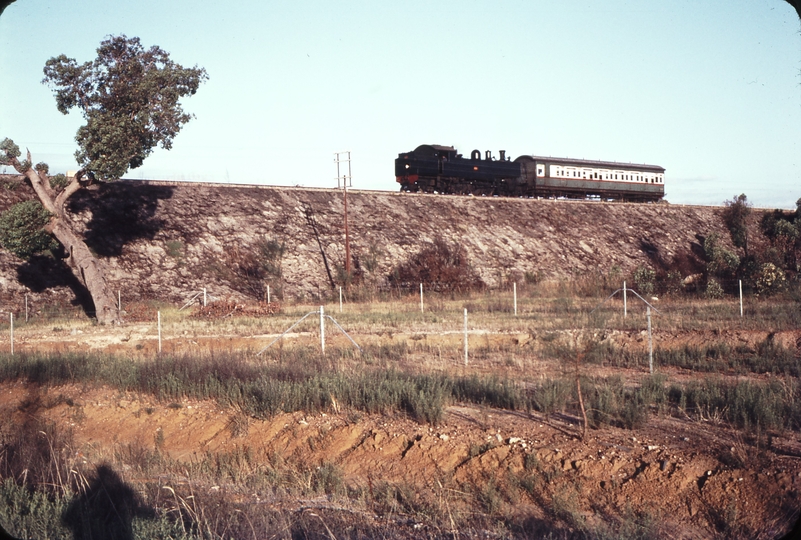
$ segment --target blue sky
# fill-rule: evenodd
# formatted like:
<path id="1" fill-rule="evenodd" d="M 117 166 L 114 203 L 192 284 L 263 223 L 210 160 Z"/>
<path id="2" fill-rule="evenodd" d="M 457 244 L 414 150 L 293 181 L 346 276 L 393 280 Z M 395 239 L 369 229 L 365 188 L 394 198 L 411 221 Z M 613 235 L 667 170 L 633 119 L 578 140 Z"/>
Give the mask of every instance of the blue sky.
<path id="1" fill-rule="evenodd" d="M 792 208 L 801 196 L 801 24 L 792 8 L 782 0 L 582 1 L 578 0 L 438 1 L 243 1 L 226 4 L 201 0 L 73 1 L 17 0 L 0 16 L 0 137 L 10 137 L 56 172 L 74 169 L 74 135 L 83 118 L 76 112 L 65 117 L 57 111 L 51 90 L 41 83 L 45 60 L 63 53 L 82 62 L 93 60 L 99 41 L 114 33 L 140 37 L 144 46 L 159 45 L 182 65 L 205 67 L 211 79 L 183 105 L 197 117 L 179 134 L 171 151 L 157 150 L 142 167 L 128 172 L 131 178 L 336 187 L 334 151 L 351 150 L 354 188 L 396 190 L 392 160 L 422 143 L 453 145 L 466 155 L 473 149 L 506 150 L 509 156 L 532 154 L 656 164 L 666 168 L 666 196 L 671 203 L 716 204 L 744 192 L 756 206 Z"/>

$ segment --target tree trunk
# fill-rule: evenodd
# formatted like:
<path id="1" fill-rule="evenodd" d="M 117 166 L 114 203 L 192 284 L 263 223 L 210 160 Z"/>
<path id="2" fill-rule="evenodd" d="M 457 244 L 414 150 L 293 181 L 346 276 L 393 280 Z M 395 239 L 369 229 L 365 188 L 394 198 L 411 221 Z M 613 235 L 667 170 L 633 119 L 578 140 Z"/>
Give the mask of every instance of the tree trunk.
<path id="1" fill-rule="evenodd" d="M 48 225 L 48 229 L 64 247 L 68 255 L 65 261 L 78 279 L 82 282 L 89 292 L 95 307 L 95 315 L 99 324 L 118 324 L 120 320 L 116 299 L 108 287 L 101 264 L 91 252 L 86 244 L 73 230 L 71 224 L 62 218 L 56 218 Z"/>
<path id="2" fill-rule="evenodd" d="M 101 263 L 91 252 L 83 240 L 74 230 L 70 221 L 67 217 L 64 209 L 68 198 L 82 187 L 79 174 L 57 195 L 49 184 L 49 179 L 45 171 L 36 171 L 32 168 L 24 168 L 15 157 L 11 164 L 29 179 L 34 190 L 43 205 L 53 216 L 46 228 L 63 246 L 68 256 L 65 261 L 75 275 L 84 285 L 90 294 L 95 307 L 95 316 L 99 324 L 119 324 L 121 321 L 115 297 L 108 288 Z M 28 153 L 28 164 L 32 161 Z"/>

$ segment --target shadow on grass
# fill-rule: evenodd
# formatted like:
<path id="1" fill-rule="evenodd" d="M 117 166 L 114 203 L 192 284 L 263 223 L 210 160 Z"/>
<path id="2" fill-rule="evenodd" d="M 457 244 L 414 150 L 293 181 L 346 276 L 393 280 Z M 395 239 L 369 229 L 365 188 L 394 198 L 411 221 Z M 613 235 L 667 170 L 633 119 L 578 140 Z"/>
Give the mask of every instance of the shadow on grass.
<path id="1" fill-rule="evenodd" d="M 156 516 L 154 510 L 146 506 L 136 492 L 120 478 L 118 474 L 107 463 L 98 466 L 80 495 L 73 499 L 63 516 L 64 524 L 72 531 L 74 540 L 92 539 L 129 540 L 134 539 L 133 520 L 136 516 L 153 520 Z"/>

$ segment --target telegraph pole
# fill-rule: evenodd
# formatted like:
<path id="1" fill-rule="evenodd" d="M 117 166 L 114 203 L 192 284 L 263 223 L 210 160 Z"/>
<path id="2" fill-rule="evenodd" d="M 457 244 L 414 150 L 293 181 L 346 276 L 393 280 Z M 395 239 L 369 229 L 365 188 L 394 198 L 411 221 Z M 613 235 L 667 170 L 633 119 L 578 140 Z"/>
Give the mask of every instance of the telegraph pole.
<path id="1" fill-rule="evenodd" d="M 335 161 L 337 168 L 337 181 L 338 187 L 343 187 L 344 209 L 344 222 L 345 244 L 345 272 L 348 280 L 350 278 L 351 272 L 350 261 L 351 263 L 349 239 L 348 220 L 347 188 L 352 186 L 351 165 L 351 151 L 343 151 L 341 152 L 335 152 Z M 340 168 L 340 164 L 347 163 L 347 174 Z M 346 158 L 340 157 L 347 154 Z"/>

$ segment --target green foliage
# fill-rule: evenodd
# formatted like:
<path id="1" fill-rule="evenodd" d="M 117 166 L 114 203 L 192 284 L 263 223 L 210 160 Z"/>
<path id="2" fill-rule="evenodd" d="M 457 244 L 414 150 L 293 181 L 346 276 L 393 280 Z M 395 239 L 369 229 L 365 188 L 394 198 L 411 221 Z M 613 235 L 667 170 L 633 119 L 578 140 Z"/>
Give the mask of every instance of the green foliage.
<path id="1" fill-rule="evenodd" d="M 42 491 L 30 489 L 26 486 L 18 486 L 12 478 L 6 478 L 0 486 L 0 518 L 4 526 L 9 532 L 17 537 L 26 538 L 70 539 L 74 537 L 61 521 L 61 517 L 67 509 L 70 501 L 68 498 L 57 497 L 52 499 Z"/>
<path id="2" fill-rule="evenodd" d="M 762 265 L 756 280 L 756 284 L 757 294 L 768 296 L 782 290 L 786 284 L 786 279 L 784 271 L 772 263 L 769 262 Z"/>
<path id="3" fill-rule="evenodd" d="M 167 254 L 170 257 L 176 259 L 182 259 L 184 255 L 185 247 L 184 243 L 179 240 L 168 240 L 165 245 Z"/>
<path id="4" fill-rule="evenodd" d="M 801 236 L 801 206 L 794 212 L 787 212 L 779 209 L 764 214 L 760 222 L 760 229 L 770 243 L 770 247 L 765 251 L 762 258 L 764 262 L 772 262 L 790 272 L 796 273 L 801 271 Z"/>
<path id="5" fill-rule="evenodd" d="M 80 167 L 102 179 L 115 179 L 121 177 L 130 168 L 138 168 L 157 145 L 169 150 L 176 135 L 193 116 L 184 112 L 179 102 L 181 97 L 194 95 L 200 84 L 208 78 L 206 71 L 199 67 L 185 68 L 170 60 L 168 53 L 157 47 L 145 49 L 138 38 L 129 38 L 122 35 L 109 37 L 100 43 L 95 61 L 80 64 L 64 55 L 48 59 L 44 69 L 44 82 L 53 88 L 58 109 L 64 115 L 74 108 L 80 109 L 87 123 L 79 128 L 76 138 L 79 148 L 75 155 Z"/>
<path id="6" fill-rule="evenodd" d="M 639 292 L 644 295 L 653 295 L 655 288 L 656 272 L 652 269 L 646 266 L 638 266 L 633 273 L 633 281 L 638 291 Z"/>
<path id="7" fill-rule="evenodd" d="M 7 166 L 12 165 L 12 159 L 17 158 L 22 154 L 18 146 L 10 138 L 5 138 L 0 144 L 0 165 L 5 165 Z"/>
<path id="8" fill-rule="evenodd" d="M 49 177 L 49 181 L 51 188 L 57 191 L 57 192 L 62 190 L 68 185 L 69 181 L 65 174 L 60 173 Z"/>
<path id="9" fill-rule="evenodd" d="M 744 250 L 745 255 L 748 255 L 748 237 L 747 220 L 751 212 L 751 205 L 747 201 L 746 194 L 742 194 L 729 201 L 725 201 L 722 216 L 724 222 L 730 233 L 732 242 L 735 246 Z"/>
<path id="10" fill-rule="evenodd" d="M 707 284 L 705 292 L 705 296 L 710 299 L 721 299 L 724 295 L 724 291 L 722 287 L 719 282 L 714 279 L 710 278 L 707 282 Z"/>
<path id="11" fill-rule="evenodd" d="M 756 431 L 768 429 L 798 429 L 801 421 L 801 412 L 796 402 L 799 396 L 799 388 L 797 383 L 792 383 L 789 387 L 779 381 L 773 381 L 766 383 L 754 383 L 747 381 L 732 383 L 714 379 L 709 379 L 701 382 L 691 381 L 683 388 L 672 386 L 669 393 L 670 402 L 679 403 L 702 419 L 715 419 L 729 422 L 739 428 L 749 431 Z"/>
<path id="12" fill-rule="evenodd" d="M 37 253 L 56 248 L 55 240 L 42 228 L 50 221 L 51 215 L 38 201 L 27 201 L 16 204 L 0 215 L 0 245 L 21 258 L 26 259 Z"/>
<path id="13" fill-rule="evenodd" d="M 707 261 L 707 272 L 709 275 L 716 276 L 726 279 L 733 277 L 740 264 L 740 258 L 735 254 L 721 246 L 717 233 L 712 233 L 704 239 L 704 249 Z"/>
<path id="14" fill-rule="evenodd" d="M 15 144 L 13 140 L 6 138 L 0 143 L 0 165 L 14 166 L 14 161 L 22 155 L 18 145 Z M 31 163 L 26 159 L 21 162 L 17 168 L 17 170 L 21 175 L 31 168 Z"/>

